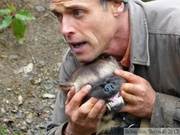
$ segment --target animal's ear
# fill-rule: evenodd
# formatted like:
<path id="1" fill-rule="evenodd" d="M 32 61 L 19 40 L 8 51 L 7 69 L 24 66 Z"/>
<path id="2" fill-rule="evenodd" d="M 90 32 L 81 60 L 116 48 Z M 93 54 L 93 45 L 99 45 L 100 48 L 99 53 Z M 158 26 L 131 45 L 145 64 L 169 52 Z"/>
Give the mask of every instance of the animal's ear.
<path id="1" fill-rule="evenodd" d="M 67 94 L 70 90 L 73 85 L 74 84 L 68 83 L 59 83 L 59 85 L 63 93 L 67 96 Z"/>

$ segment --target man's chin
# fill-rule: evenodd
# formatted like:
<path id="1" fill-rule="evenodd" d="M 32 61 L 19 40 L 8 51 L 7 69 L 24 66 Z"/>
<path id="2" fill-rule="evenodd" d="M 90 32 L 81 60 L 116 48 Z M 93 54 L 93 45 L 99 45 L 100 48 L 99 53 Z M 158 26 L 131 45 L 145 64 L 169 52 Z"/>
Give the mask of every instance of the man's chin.
<path id="1" fill-rule="evenodd" d="M 93 58 L 86 56 L 87 57 L 82 57 L 76 56 L 79 62 L 80 61 L 82 63 L 87 63 L 92 62 L 95 58 L 93 56 Z"/>

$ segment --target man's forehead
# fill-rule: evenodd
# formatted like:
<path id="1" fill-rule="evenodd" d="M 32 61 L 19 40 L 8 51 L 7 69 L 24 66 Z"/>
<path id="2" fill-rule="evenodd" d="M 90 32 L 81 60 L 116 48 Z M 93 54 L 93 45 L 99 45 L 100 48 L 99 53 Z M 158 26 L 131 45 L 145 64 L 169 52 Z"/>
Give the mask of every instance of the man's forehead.
<path id="1" fill-rule="evenodd" d="M 79 2 L 83 0 L 51 0 L 50 1 L 50 3 L 58 4 L 58 3 L 71 2 L 78 2 L 79 1 Z"/>
<path id="2" fill-rule="evenodd" d="M 63 7 L 69 7 L 75 5 L 87 5 L 89 3 L 90 4 L 91 2 L 91 4 L 98 1 L 94 0 L 50 0 L 50 6 L 51 10 L 56 10 L 60 7 L 62 6 Z"/>
<path id="3" fill-rule="evenodd" d="M 51 5 L 52 4 L 56 4 L 60 3 L 69 2 L 78 1 L 76 0 L 50 0 Z"/>
<path id="4" fill-rule="evenodd" d="M 59 6 L 64 4 L 62 3 L 70 2 L 74 0 L 50 0 L 50 9 L 53 10 L 57 8 Z"/>
<path id="5" fill-rule="evenodd" d="M 51 9 L 55 9 L 57 6 L 62 5 L 70 5 L 74 3 L 76 3 L 84 0 L 50 0 L 50 7 Z"/>

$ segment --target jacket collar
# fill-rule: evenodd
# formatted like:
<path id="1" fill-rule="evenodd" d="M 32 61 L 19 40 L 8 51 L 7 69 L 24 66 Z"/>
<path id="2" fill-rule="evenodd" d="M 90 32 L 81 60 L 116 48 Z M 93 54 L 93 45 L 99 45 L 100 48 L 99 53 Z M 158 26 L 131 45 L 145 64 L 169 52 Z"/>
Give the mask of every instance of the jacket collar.
<path id="1" fill-rule="evenodd" d="M 147 22 L 146 20 L 144 10 L 143 12 L 142 2 L 138 1 L 139 2 L 129 2 L 129 6 L 130 20 L 131 38 L 131 56 L 130 60 L 132 64 L 137 64 L 149 66 L 150 64 L 150 58 L 149 54 L 148 39 L 149 39 L 148 35 L 148 31 Z"/>

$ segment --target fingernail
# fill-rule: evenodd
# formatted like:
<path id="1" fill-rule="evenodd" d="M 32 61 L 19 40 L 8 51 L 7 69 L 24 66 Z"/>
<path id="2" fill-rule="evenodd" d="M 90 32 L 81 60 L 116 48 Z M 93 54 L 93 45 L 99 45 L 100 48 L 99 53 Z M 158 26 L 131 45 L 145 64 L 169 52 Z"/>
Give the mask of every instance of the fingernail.
<path id="1" fill-rule="evenodd" d="M 85 88 L 88 92 L 89 91 L 91 90 L 91 85 L 86 85 Z"/>
<path id="2" fill-rule="evenodd" d="M 104 113 L 106 112 L 106 105 L 104 105 L 101 112 Z"/>
<path id="3" fill-rule="evenodd" d="M 105 101 L 101 99 L 98 101 L 100 104 L 105 104 Z"/>
<path id="4" fill-rule="evenodd" d="M 116 69 L 114 71 L 115 74 L 120 74 L 120 70 Z"/>

